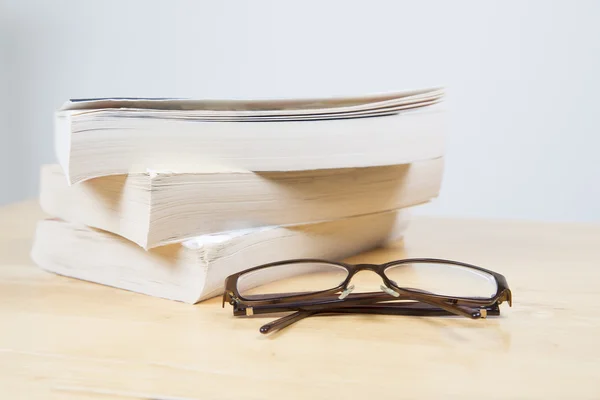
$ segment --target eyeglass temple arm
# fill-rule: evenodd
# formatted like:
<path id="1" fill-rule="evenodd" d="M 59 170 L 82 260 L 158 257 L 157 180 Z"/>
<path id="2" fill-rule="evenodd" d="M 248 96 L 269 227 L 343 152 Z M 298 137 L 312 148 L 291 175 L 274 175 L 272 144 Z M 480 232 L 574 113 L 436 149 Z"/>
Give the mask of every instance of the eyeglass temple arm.
<path id="1" fill-rule="evenodd" d="M 259 331 L 263 334 L 268 334 L 273 328 L 280 330 L 300 320 L 312 316 L 320 311 L 313 311 L 301 310 L 288 315 L 277 319 L 266 324 L 260 327 Z"/>
<path id="2" fill-rule="evenodd" d="M 314 301 L 310 301 L 290 303 L 284 303 L 277 305 L 257 306 L 252 308 L 252 314 L 262 314 L 283 311 L 291 311 L 295 309 L 318 311 L 324 308 L 331 309 L 339 307 L 347 307 L 351 305 L 370 304 L 392 300 L 413 300 L 446 310 L 447 312 L 473 319 L 482 317 L 480 309 L 458 304 L 452 304 L 442 300 L 432 299 L 425 295 L 401 295 L 397 297 L 391 297 L 386 293 L 376 292 L 374 293 L 367 293 L 351 294 L 343 300 L 335 296 L 330 296 Z M 235 314 L 241 314 L 245 312 L 240 310 L 240 312 Z"/>
<path id="3" fill-rule="evenodd" d="M 396 315 L 429 316 L 436 316 L 451 315 L 455 313 L 424 303 L 391 303 L 386 304 L 377 304 L 355 305 L 339 307 L 335 307 L 330 309 L 314 310 L 300 310 L 281 318 L 275 320 L 264 325 L 260 329 L 261 333 L 266 334 L 275 329 L 280 330 L 288 326 L 305 318 L 318 314 L 330 313 L 333 314 L 373 314 Z M 495 304 L 484 308 L 487 315 L 500 315 L 499 305 Z"/>
<path id="4" fill-rule="evenodd" d="M 320 301 L 319 303 L 305 304 L 304 307 L 310 308 L 297 311 L 293 313 L 270 322 L 260 327 L 259 331 L 265 335 L 275 329 L 280 330 L 298 321 L 316 314 L 326 312 L 334 312 L 348 306 L 355 305 L 362 303 L 376 303 L 382 299 L 389 300 L 389 296 L 383 293 L 365 293 L 363 294 L 352 294 L 347 298 L 341 301 L 337 297 L 329 297 L 323 298 L 327 301 Z M 293 307 L 293 303 L 279 306 L 269 306 L 253 307 L 253 314 L 271 313 L 281 311 L 286 308 Z M 323 305 L 328 308 L 323 310 Z"/>
<path id="5" fill-rule="evenodd" d="M 375 303 L 379 301 L 390 300 L 389 295 L 381 292 L 373 292 L 369 293 L 363 293 L 351 294 L 344 299 L 339 299 L 339 295 L 328 296 L 324 296 L 317 299 L 265 305 L 257 306 L 249 306 L 243 305 L 240 307 L 234 307 L 234 315 L 264 314 L 291 311 L 297 311 L 298 309 L 317 310 L 326 307 L 332 307 L 333 305 L 343 303 L 344 305 L 366 303 Z M 396 300 L 408 300 L 407 296 L 401 296 L 400 298 L 396 298 Z"/>
<path id="6" fill-rule="evenodd" d="M 329 309 L 339 307 L 345 307 L 350 305 L 365 304 L 371 304 L 383 301 L 390 301 L 390 296 L 384 293 L 377 292 L 367 293 L 352 294 L 344 299 L 339 299 L 338 295 L 323 297 L 317 300 L 310 300 L 259 306 L 244 306 L 240 308 L 234 308 L 234 315 L 242 315 L 265 314 L 302 310 L 311 311 L 318 311 L 325 308 Z M 391 300 L 410 300 L 409 296 L 402 296 Z"/>
<path id="7" fill-rule="evenodd" d="M 462 306 L 456 306 L 458 310 L 453 309 L 449 310 L 444 307 L 423 302 L 418 302 L 414 303 L 390 303 L 380 304 L 376 303 L 366 304 L 339 304 L 330 308 L 309 310 L 300 310 L 281 318 L 275 320 L 262 326 L 259 331 L 264 334 L 268 333 L 274 329 L 282 329 L 300 320 L 318 314 L 327 313 L 340 314 L 354 313 L 371 314 L 403 315 L 424 316 L 437 316 L 442 315 L 455 314 L 459 311 L 467 317 L 475 319 L 489 315 L 499 315 L 500 312 L 497 304 L 483 308 L 473 309 Z"/>
<path id="8" fill-rule="evenodd" d="M 477 319 L 483 316 L 480 308 L 474 307 L 469 307 L 465 305 L 447 303 L 446 301 L 428 298 L 426 295 L 422 296 L 418 295 L 413 297 L 413 299 L 423 303 L 429 304 L 433 306 L 438 307 L 447 311 L 451 313 L 473 319 Z"/>
<path id="9" fill-rule="evenodd" d="M 398 303 L 396 304 L 370 304 L 336 308 L 331 312 L 338 313 L 360 313 L 375 314 L 398 315 L 431 316 L 453 315 L 455 314 L 446 310 L 423 303 L 415 303 L 409 304 Z M 490 306 L 482 307 L 488 316 L 494 315 L 495 316 L 500 315 L 500 310 L 497 304 L 495 304 Z"/>

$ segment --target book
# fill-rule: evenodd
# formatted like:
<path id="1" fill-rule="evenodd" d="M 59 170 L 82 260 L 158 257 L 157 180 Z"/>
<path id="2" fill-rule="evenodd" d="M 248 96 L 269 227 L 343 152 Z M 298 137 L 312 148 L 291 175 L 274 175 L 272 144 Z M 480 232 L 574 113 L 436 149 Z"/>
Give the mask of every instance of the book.
<path id="1" fill-rule="evenodd" d="M 69 186 L 59 165 L 44 165 L 41 174 L 40 204 L 45 212 L 61 219 L 102 229 L 122 236 L 147 249 L 180 241 L 203 234 L 273 225 L 289 225 L 330 220 L 404 208 L 430 201 L 439 194 L 444 168 L 444 158 L 438 158 L 407 164 L 390 166 L 306 171 L 255 173 L 247 171 L 188 173 L 161 171 L 151 171 L 95 178 Z"/>
<path id="2" fill-rule="evenodd" d="M 233 168 L 259 172 L 274 171 L 289 171 L 394 165 L 441 157 L 444 151 L 445 114 L 441 104 L 445 92 L 438 88 L 359 97 L 310 99 L 240 100 L 149 99 L 78 99 L 67 102 L 55 115 L 55 152 L 70 184 L 102 176 L 125 174 L 144 168 L 156 170 L 169 169 L 174 165 L 187 165 L 190 171 L 208 165 L 226 170 Z"/>
<path id="3" fill-rule="evenodd" d="M 290 227 L 271 226 L 241 230 L 220 234 L 204 235 L 175 244 L 167 245 L 146 251 L 128 240 L 105 231 L 54 218 L 42 220 L 38 223 L 31 254 L 32 259 L 39 267 L 53 273 L 148 295 L 192 304 L 222 294 L 225 278 L 231 274 L 257 265 L 286 259 L 301 258 L 321 258 L 331 260 L 340 260 L 400 239 L 409 223 L 407 210 L 399 212 L 387 212 Z"/>

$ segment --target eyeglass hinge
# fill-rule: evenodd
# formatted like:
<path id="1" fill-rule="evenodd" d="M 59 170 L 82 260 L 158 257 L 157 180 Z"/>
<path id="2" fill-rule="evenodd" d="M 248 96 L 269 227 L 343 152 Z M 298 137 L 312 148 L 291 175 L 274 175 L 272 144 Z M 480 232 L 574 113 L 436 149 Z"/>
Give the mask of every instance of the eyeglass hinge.
<path id="1" fill-rule="evenodd" d="M 233 308 L 237 310 L 240 302 L 240 299 L 235 296 L 232 292 L 230 292 L 228 293 L 229 299 L 229 304 L 235 307 Z"/>
<path id="2" fill-rule="evenodd" d="M 226 302 L 231 305 L 234 305 L 236 300 L 234 296 L 233 292 L 229 291 L 225 291 L 223 294 L 222 299 L 222 305 L 224 308 Z"/>

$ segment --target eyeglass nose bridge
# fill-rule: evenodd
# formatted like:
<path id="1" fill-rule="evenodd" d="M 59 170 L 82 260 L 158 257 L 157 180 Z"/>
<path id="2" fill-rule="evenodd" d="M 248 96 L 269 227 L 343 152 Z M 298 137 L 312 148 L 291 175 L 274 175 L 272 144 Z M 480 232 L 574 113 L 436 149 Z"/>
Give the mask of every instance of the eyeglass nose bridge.
<path id="1" fill-rule="evenodd" d="M 358 272 L 365 271 L 370 271 L 382 278 L 383 284 L 379 286 L 382 291 L 394 297 L 397 297 L 401 294 L 388 286 L 387 283 L 390 280 L 381 271 L 381 266 L 377 264 L 368 264 L 356 264 L 347 279 L 347 283 L 345 288 L 340 296 L 340 300 L 346 297 L 355 289 L 355 285 L 350 283 L 352 279 Z"/>
<path id="2" fill-rule="evenodd" d="M 363 264 L 355 264 L 355 268 L 356 272 L 364 270 L 370 270 L 376 272 L 377 270 L 380 266 L 377 264 L 365 263 L 361 263 Z"/>

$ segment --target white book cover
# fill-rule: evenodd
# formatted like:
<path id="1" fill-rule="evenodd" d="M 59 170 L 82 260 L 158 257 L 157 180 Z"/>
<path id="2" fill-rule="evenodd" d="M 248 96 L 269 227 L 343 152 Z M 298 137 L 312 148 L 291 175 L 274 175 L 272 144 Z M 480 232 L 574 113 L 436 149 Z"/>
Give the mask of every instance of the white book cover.
<path id="1" fill-rule="evenodd" d="M 338 219 L 347 217 L 399 209 L 428 202 L 439 194 L 444 168 L 443 157 L 409 164 L 391 166 L 274 173 L 253 173 L 248 171 L 189 173 L 166 171 L 150 171 L 97 178 L 69 186 L 59 165 L 43 166 L 41 173 L 40 203 L 44 212 L 61 219 L 102 229 L 123 236 L 146 249 L 180 241 L 203 234 L 272 225 L 291 225 Z"/>
<path id="2" fill-rule="evenodd" d="M 147 251 L 119 236 L 100 230 L 56 219 L 41 220 L 38 224 L 31 253 L 33 261 L 41 268 L 57 274 L 110 286 L 143 294 L 192 304 L 222 294 L 224 281 L 228 275 L 262 264 L 288 259 L 303 258 L 319 258 L 331 260 L 340 260 L 400 239 L 408 224 L 407 210 L 400 212 L 388 212 L 292 227 L 271 226 L 196 237 L 180 243 L 160 247 Z"/>
<path id="3" fill-rule="evenodd" d="M 259 172 L 305 170 L 393 165 L 440 157 L 444 153 L 445 113 L 441 105 L 443 90 L 435 88 L 423 90 L 371 96 L 325 99 L 243 101 L 238 100 L 132 99 L 82 99 L 69 102 L 56 114 L 55 135 L 55 151 L 70 184 L 101 176 L 124 174 L 144 168 L 159 170 L 183 164 L 191 170 L 209 165 L 222 170 L 241 169 Z"/>

